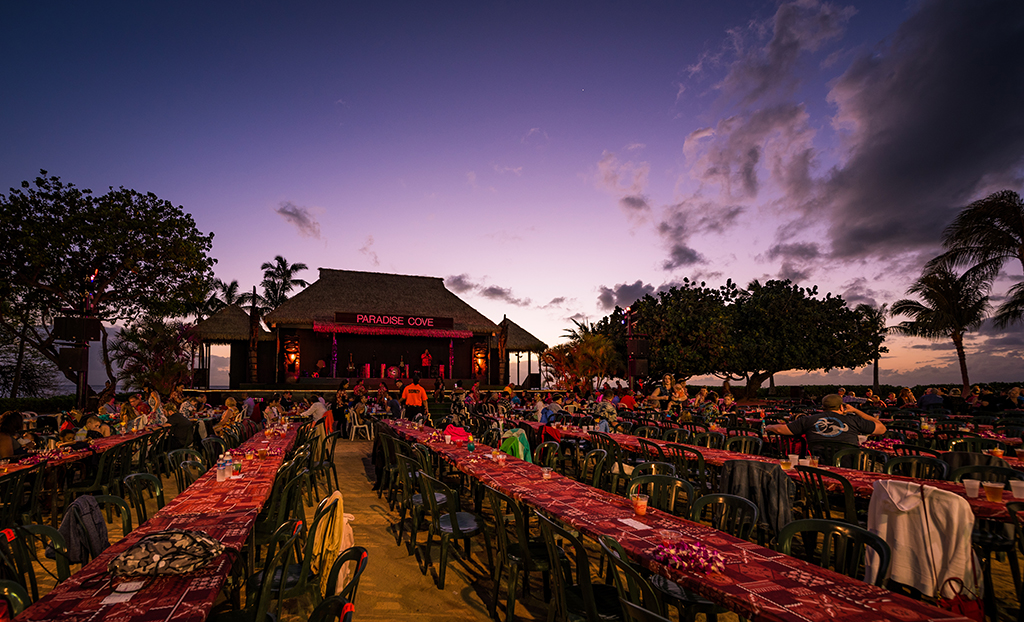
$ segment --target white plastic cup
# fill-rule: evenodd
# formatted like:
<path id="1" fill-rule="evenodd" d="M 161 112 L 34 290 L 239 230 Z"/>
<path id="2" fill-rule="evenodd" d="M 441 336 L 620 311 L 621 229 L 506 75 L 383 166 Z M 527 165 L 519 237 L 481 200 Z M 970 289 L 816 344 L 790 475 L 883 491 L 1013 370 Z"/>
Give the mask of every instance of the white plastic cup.
<path id="1" fill-rule="evenodd" d="M 444 437 L 445 444 L 451 444 L 451 435 L 447 435 L 447 433 Z"/>
<path id="2" fill-rule="evenodd" d="M 810 466 L 810 459 L 808 458 L 803 458 L 799 460 L 798 464 L 801 466 Z"/>
<path id="3" fill-rule="evenodd" d="M 1016 480 L 1010 479 L 1010 485 L 1013 497 L 1019 499 L 1024 499 L 1024 480 Z"/>
<path id="4" fill-rule="evenodd" d="M 967 497 L 975 498 L 979 496 L 981 480 L 969 479 L 963 479 L 962 481 L 964 485 Z"/>
<path id="5" fill-rule="evenodd" d="M 791 464 L 795 465 L 799 464 L 799 455 L 797 454 L 789 454 L 788 457 Z"/>

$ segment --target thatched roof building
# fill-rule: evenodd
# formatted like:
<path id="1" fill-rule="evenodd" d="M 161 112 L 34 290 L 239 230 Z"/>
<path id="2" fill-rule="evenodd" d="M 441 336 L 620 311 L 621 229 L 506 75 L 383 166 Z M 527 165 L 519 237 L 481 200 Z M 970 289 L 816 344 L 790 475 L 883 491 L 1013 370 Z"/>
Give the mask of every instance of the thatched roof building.
<path id="1" fill-rule="evenodd" d="M 310 328 L 322 333 L 336 333 L 468 338 L 474 335 L 490 335 L 500 328 L 444 287 L 443 279 L 436 277 L 414 276 L 320 268 L 318 280 L 267 315 L 264 319 L 269 327 Z M 377 316 L 452 318 L 451 328 L 416 328 L 407 326 L 377 327 L 371 332 L 364 331 L 365 327 L 337 320 L 345 314 L 369 314 Z"/>
<path id="2" fill-rule="evenodd" d="M 250 317 L 248 313 L 237 305 L 230 305 L 224 307 L 209 318 L 198 323 L 195 328 L 195 332 L 203 343 L 225 344 L 236 341 L 249 341 L 250 335 Z M 258 330 L 258 340 L 263 341 L 273 340 L 274 336 L 260 326 Z"/>
<path id="3" fill-rule="evenodd" d="M 499 326 L 508 326 L 506 349 L 511 352 L 542 352 L 547 349 L 547 345 L 518 325 L 506 317 L 499 324 Z"/>

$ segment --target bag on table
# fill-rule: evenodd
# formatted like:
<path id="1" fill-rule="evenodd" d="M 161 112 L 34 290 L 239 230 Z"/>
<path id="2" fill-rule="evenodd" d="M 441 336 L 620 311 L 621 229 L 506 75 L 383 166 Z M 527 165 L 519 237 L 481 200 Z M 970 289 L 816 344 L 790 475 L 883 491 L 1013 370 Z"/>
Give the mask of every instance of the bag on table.
<path id="1" fill-rule="evenodd" d="M 108 566 L 109 573 L 116 575 L 139 575 L 148 576 L 186 574 L 195 571 L 225 552 L 226 547 L 215 539 L 201 532 L 170 529 L 149 534 L 113 559 Z"/>

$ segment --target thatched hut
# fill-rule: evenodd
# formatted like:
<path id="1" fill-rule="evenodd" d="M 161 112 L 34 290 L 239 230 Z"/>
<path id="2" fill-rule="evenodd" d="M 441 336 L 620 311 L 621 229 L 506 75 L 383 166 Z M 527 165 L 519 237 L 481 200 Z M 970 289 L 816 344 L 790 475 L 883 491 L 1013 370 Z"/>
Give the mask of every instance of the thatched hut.
<path id="1" fill-rule="evenodd" d="M 499 335 L 505 334 L 505 342 L 504 353 L 499 346 L 499 356 L 504 355 L 506 364 L 511 353 L 516 355 L 516 366 L 517 376 L 515 380 L 516 384 L 534 388 L 540 388 L 540 361 L 539 354 L 547 349 L 547 345 L 505 316 L 499 324 Z M 519 363 L 521 359 L 522 353 L 526 353 L 527 361 L 527 375 L 525 382 L 519 375 Z M 537 373 L 533 372 L 532 361 L 535 352 L 538 360 Z M 502 372 L 502 383 L 510 382 L 509 372 Z"/>
<path id="2" fill-rule="evenodd" d="M 238 305 L 228 305 L 196 325 L 195 331 L 203 346 L 200 356 L 199 366 L 196 370 L 193 386 L 200 387 L 209 387 L 211 355 L 210 345 L 230 345 L 229 384 L 230 389 L 237 389 L 241 383 L 248 381 L 249 355 L 251 332 L 250 315 Z M 257 360 L 262 371 L 257 378 L 259 382 L 268 383 L 274 382 L 274 336 L 261 326 L 257 325 Z"/>
<path id="3" fill-rule="evenodd" d="M 421 369 L 421 356 L 426 350 L 431 356 L 431 366 L 423 371 L 431 377 L 489 380 L 494 374 L 488 369 L 499 327 L 447 289 L 442 278 L 328 269 L 320 268 L 318 280 L 264 317 L 278 341 L 279 380 L 287 382 L 313 382 L 313 377 L 354 377 L 377 378 L 383 376 L 406 375 Z"/>

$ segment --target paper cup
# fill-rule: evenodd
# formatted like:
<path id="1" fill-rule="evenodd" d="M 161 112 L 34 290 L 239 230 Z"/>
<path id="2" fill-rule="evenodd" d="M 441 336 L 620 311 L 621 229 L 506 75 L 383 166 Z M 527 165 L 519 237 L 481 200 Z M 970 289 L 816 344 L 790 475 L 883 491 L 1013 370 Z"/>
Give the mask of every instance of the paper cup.
<path id="1" fill-rule="evenodd" d="M 1024 499 L 1024 480 L 1010 480 L 1010 485 L 1012 492 L 1014 498 L 1020 499 Z"/>
<path id="2" fill-rule="evenodd" d="M 979 496 L 980 486 L 981 483 L 980 480 L 970 479 L 965 479 L 961 481 L 963 482 L 965 488 L 966 494 L 969 497 L 975 498 Z"/>
<path id="3" fill-rule="evenodd" d="M 447 433 L 444 437 L 445 444 L 451 444 L 451 435 L 447 435 Z"/>

